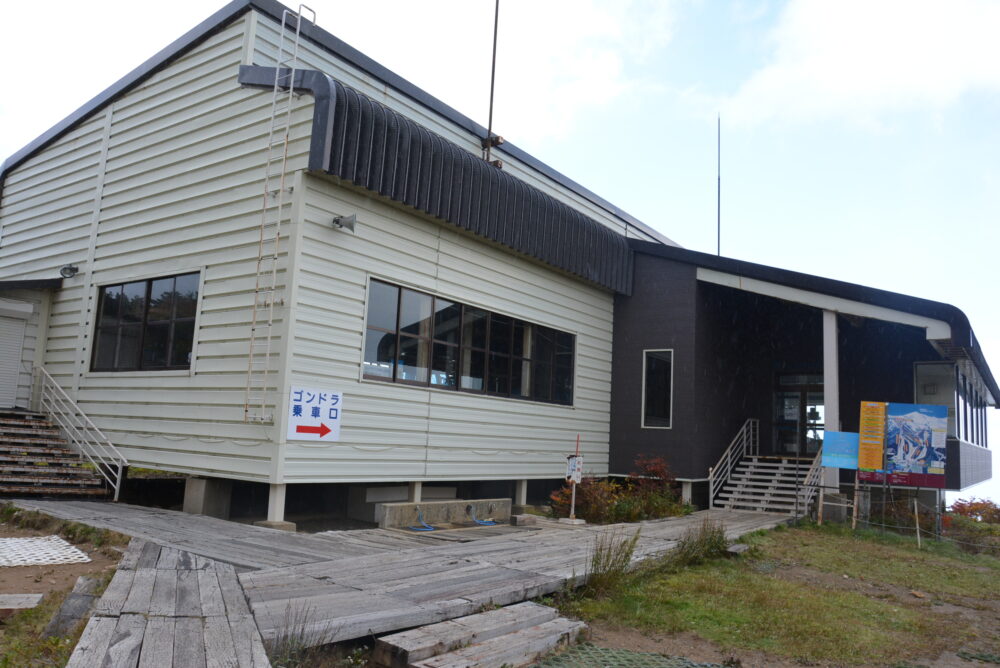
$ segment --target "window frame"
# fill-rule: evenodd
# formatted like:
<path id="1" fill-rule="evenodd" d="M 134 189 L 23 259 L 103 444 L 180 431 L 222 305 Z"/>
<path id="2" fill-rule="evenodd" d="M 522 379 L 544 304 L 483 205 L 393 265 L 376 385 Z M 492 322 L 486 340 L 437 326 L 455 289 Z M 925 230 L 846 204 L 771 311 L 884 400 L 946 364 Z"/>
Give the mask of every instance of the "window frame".
<path id="1" fill-rule="evenodd" d="M 198 337 L 198 323 L 204 288 L 204 266 L 165 275 L 130 276 L 94 286 L 94 318 L 90 332 L 91 336 L 87 376 L 110 377 L 122 374 L 189 375 L 194 372 Z M 177 323 L 191 324 L 191 344 L 188 352 L 189 360 L 186 364 L 174 364 L 162 366 L 145 366 L 143 359 L 143 350 L 150 323 L 150 299 L 153 283 L 173 278 L 176 293 L 176 279 L 195 275 L 197 284 L 197 294 L 195 298 L 193 315 L 178 318 L 176 301 L 171 308 L 171 318 L 151 321 L 154 326 L 169 325 L 169 331 L 166 346 L 168 356 L 172 354 L 173 345 Z M 121 312 L 119 307 L 119 321 L 113 325 L 102 325 L 104 298 L 107 288 L 120 287 L 139 283 L 144 283 L 142 319 L 135 325 L 139 328 L 137 366 L 127 368 L 117 368 L 117 358 L 120 353 L 122 324 L 120 320 Z M 112 330 L 118 332 L 115 345 L 116 367 L 96 367 L 101 330 Z"/>
<path id="2" fill-rule="evenodd" d="M 654 348 L 648 349 L 644 348 L 642 351 L 642 369 L 640 415 L 640 425 L 642 429 L 655 429 L 670 430 L 673 428 L 674 406 L 674 395 L 675 350 L 672 348 Z M 647 357 L 649 353 L 663 353 L 670 352 L 670 375 L 669 390 L 670 394 L 669 407 L 669 418 L 670 424 L 667 426 L 646 424 L 646 405 L 647 373 L 648 368 L 647 361 Z"/>
<path id="3" fill-rule="evenodd" d="M 576 395 L 577 334 L 532 322 L 504 313 L 379 278 L 369 277 L 366 287 L 366 300 L 364 312 L 364 337 L 361 348 L 360 380 L 464 393 L 475 395 L 568 407 L 573 408 Z M 404 290 L 427 296 L 432 299 L 430 320 L 428 381 L 416 381 L 399 378 L 399 349 L 402 336 L 400 319 Z M 548 399 L 536 399 L 533 384 L 529 396 L 512 393 L 513 365 L 526 362 L 530 370 L 529 382 L 534 384 L 535 364 L 542 362 L 536 356 L 536 338 L 541 330 L 547 330 L 553 338 Z M 391 376 L 381 376 L 365 373 L 369 330 L 395 335 L 395 345 Z M 371 307 L 372 283 L 378 283 L 397 289 L 396 328 L 395 333 L 368 324 Z M 561 335 L 570 338 L 572 359 L 568 371 L 568 401 L 556 401 L 556 339 Z M 456 343 L 452 344 L 438 338 L 436 328 L 436 317 L 439 302 L 447 302 L 459 309 Z M 454 385 L 432 382 L 435 376 L 434 361 L 436 345 L 450 346 L 454 350 L 456 368 Z M 480 388 L 462 386 L 467 369 L 465 357 L 469 354 L 482 354 L 482 380 Z M 466 342 L 466 325 L 472 326 L 467 314 L 469 308 L 484 313 L 482 346 Z M 498 356 L 506 360 L 506 393 L 490 390 L 491 372 L 491 359 Z M 495 317 L 506 320 L 510 339 L 507 353 L 493 352 L 492 339 Z M 519 324 L 530 330 L 530 356 L 515 355 L 514 334 Z"/>

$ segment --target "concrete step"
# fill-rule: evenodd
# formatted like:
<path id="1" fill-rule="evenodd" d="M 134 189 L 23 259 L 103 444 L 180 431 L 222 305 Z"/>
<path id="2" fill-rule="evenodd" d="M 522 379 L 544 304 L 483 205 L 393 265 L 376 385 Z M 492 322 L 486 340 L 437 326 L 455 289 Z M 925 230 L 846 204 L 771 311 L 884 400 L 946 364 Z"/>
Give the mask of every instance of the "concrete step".
<path id="1" fill-rule="evenodd" d="M 558 648 L 576 643 L 579 637 L 586 632 L 587 626 L 582 622 L 560 617 L 547 622 L 465 647 L 412 664 L 416 668 L 501 668 L 505 666 L 516 668 L 530 664 L 540 657 Z"/>
<path id="2" fill-rule="evenodd" d="M 67 460 L 57 459 L 55 464 L 36 465 L 30 461 L 9 463 L 0 462 L 0 475 L 8 474 L 51 475 L 65 476 L 74 478 L 81 477 L 96 476 L 93 468 L 67 462 Z"/>
<path id="3" fill-rule="evenodd" d="M 489 640 L 554 620 L 559 613 L 553 608 L 530 602 L 523 602 L 515 605 L 442 622 L 382 637 L 377 640 L 373 652 L 372 663 L 383 668 L 405 668 L 417 662 L 477 643 Z"/>
<path id="4" fill-rule="evenodd" d="M 778 476 L 746 475 L 735 475 L 730 477 L 730 484 L 743 484 L 759 486 L 779 485 L 780 486 L 790 486 L 794 487 L 797 484 L 802 487 L 804 476 L 799 478 L 793 477 Z"/>

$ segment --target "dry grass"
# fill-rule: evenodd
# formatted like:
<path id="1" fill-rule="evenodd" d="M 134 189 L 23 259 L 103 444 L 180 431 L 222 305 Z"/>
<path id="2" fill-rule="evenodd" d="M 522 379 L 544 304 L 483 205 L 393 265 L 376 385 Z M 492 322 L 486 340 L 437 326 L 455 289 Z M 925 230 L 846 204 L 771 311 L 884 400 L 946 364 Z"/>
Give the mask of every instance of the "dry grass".
<path id="1" fill-rule="evenodd" d="M 974 610 L 978 600 L 986 608 L 1000 598 L 999 560 L 962 554 L 950 546 L 936 546 L 919 551 L 909 540 L 850 533 L 842 529 L 809 527 L 769 532 L 751 538 L 753 557 L 737 559 L 709 558 L 699 566 L 680 567 L 681 560 L 668 557 L 656 567 L 646 568 L 628 575 L 610 595 L 570 598 L 560 602 L 565 612 L 617 627 L 637 628 L 649 633 L 692 632 L 727 651 L 756 650 L 800 662 L 827 662 L 837 665 L 899 664 L 920 657 L 936 656 L 946 649 L 957 650 L 976 640 L 967 626 L 936 610 L 931 600 L 909 596 L 909 589 L 962 597 L 967 608 Z M 864 587 L 850 587 L 852 578 L 881 586 L 882 595 L 868 595 Z M 884 595 L 884 591 L 901 591 L 908 599 Z M 794 570 L 798 577 L 783 577 Z"/>

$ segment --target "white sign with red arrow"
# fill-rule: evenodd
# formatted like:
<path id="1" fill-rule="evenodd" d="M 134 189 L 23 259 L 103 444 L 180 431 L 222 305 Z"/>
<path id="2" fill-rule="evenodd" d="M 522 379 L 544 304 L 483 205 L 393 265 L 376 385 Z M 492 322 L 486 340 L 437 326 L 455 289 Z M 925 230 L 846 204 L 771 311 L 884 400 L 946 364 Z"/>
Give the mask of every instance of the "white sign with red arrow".
<path id="1" fill-rule="evenodd" d="M 289 399 L 287 440 L 300 440 L 334 442 L 340 440 L 340 428 L 343 411 L 343 393 L 327 390 L 292 386 Z"/>

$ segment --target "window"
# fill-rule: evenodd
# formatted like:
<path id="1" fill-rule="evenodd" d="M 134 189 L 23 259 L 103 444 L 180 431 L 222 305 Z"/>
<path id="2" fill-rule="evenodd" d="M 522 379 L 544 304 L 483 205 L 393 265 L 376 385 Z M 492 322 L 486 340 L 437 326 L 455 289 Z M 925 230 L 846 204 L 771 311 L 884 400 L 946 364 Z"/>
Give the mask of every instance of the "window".
<path id="1" fill-rule="evenodd" d="M 424 293 L 373 280 L 370 285 L 363 368 L 365 378 L 568 405 L 572 405 L 575 343 L 574 335 Z"/>
<path id="2" fill-rule="evenodd" d="M 642 428 L 672 428 L 672 350 L 644 350 L 643 388 L 643 399 Z"/>
<path id="3" fill-rule="evenodd" d="M 103 286 L 99 294 L 94 350 L 91 367 L 92 371 L 127 371 L 157 369 L 190 369 L 196 310 L 199 287 L 199 273 L 181 275 Z"/>

